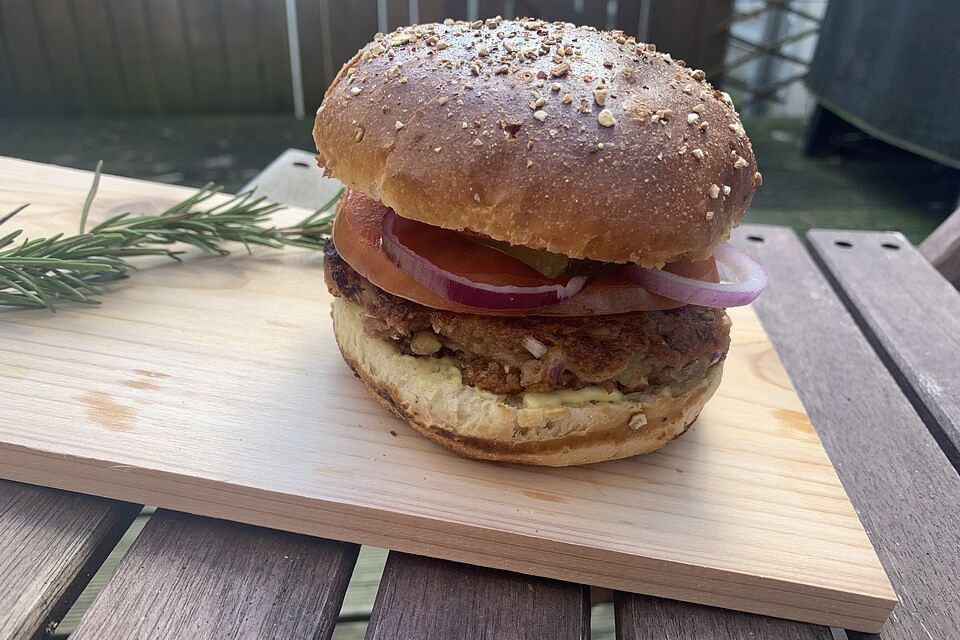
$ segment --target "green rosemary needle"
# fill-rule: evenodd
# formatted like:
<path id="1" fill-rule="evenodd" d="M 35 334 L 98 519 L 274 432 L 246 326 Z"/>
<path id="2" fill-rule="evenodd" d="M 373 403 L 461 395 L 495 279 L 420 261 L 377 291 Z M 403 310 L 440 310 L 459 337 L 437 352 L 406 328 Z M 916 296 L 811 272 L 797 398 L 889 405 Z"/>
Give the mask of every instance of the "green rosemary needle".
<path id="1" fill-rule="evenodd" d="M 272 215 L 285 207 L 254 196 L 253 190 L 239 194 L 218 205 L 203 205 L 223 188 L 209 183 L 191 197 L 158 214 L 138 216 L 123 212 L 86 231 L 88 215 L 98 187 L 102 162 L 97 169 L 82 211 L 79 235 L 59 235 L 18 242 L 23 232 L 15 231 L 0 238 L 0 306 L 56 309 L 56 303 L 64 300 L 98 305 L 97 297 L 104 294 L 103 283 L 127 277 L 136 268 L 128 259 L 143 256 L 164 256 L 179 261 L 183 250 L 176 250 L 177 245 L 192 245 L 208 255 L 223 256 L 230 254 L 225 244 L 232 242 L 243 244 L 249 252 L 252 245 L 280 249 L 288 245 L 320 250 L 329 234 L 335 213 L 332 208 L 342 193 L 338 193 L 313 214 L 288 228 L 271 225 Z M 0 217 L 0 225 L 10 220 L 28 205 L 24 205 Z"/>

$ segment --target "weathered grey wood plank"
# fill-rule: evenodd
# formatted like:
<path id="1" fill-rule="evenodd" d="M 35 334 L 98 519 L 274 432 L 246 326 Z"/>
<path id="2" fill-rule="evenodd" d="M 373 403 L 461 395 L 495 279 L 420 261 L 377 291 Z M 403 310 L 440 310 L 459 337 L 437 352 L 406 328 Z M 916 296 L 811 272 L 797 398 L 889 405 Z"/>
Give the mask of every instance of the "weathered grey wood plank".
<path id="1" fill-rule="evenodd" d="M 60 621 L 53 636 L 59 640 L 69 636 L 76 628 L 80 620 L 93 601 L 113 576 L 119 564 L 156 510 L 152 507 L 144 507 L 140 512 L 112 550 L 101 564 Z"/>
<path id="2" fill-rule="evenodd" d="M 781 640 L 830 640 L 832 636 L 829 628 L 810 625 L 779 619 L 652 597 L 620 593 L 615 600 L 615 613 L 618 640 L 683 640 L 697 638 L 709 638 L 713 640 L 744 640 L 758 638 L 767 638 Z"/>
<path id="3" fill-rule="evenodd" d="M 923 423 L 794 233 L 782 227 L 747 225 L 735 233 L 735 243 L 760 258 L 770 274 L 770 287 L 755 303 L 761 319 L 793 381 L 901 601 L 881 635 L 884 640 L 957 637 L 957 622 L 960 618 L 960 528 L 960 478 Z M 889 306 L 890 314 L 913 311 L 903 307 Z M 848 631 L 851 639 L 870 637 Z"/>
<path id="4" fill-rule="evenodd" d="M 99 640 L 142 638 L 330 638 L 359 548 L 353 545 L 173 512 L 157 511 L 119 566 L 115 576 L 94 602 L 71 637 L 76 640 L 94 639 Z"/>
<path id="5" fill-rule="evenodd" d="M 343 186 L 338 180 L 323 177 L 322 172 L 316 165 L 315 153 L 293 149 L 287 149 L 241 189 L 242 192 L 256 187 L 257 194 L 287 205 L 313 209 L 320 207 L 337 193 Z"/>
<path id="6" fill-rule="evenodd" d="M 956 287 L 960 288 L 960 209 L 957 209 L 920 244 L 919 249 L 926 259 L 948 280 Z"/>
<path id="7" fill-rule="evenodd" d="M 40 633 L 51 632 L 139 512 L 139 506 L 67 492 L 0 480 L 0 638 L 8 639 L 31 638 Z"/>
<path id="8" fill-rule="evenodd" d="M 807 234 L 813 250 L 828 271 L 861 328 L 885 361 L 954 465 L 960 469 L 960 295 L 901 234 L 893 232 L 814 230 Z"/>
<path id="9" fill-rule="evenodd" d="M 494 638 L 498 640 L 589 639 L 589 587 L 524 575 L 391 552 L 386 567 L 367 630 L 366 640 L 416 640 L 427 638 L 434 640 L 458 640 L 468 638 Z"/>

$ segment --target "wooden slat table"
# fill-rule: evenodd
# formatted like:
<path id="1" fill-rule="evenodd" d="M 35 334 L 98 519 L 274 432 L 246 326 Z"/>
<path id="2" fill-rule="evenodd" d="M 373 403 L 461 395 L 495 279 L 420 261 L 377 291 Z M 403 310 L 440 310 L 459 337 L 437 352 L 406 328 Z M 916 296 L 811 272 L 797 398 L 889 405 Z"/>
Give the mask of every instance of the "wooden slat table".
<path id="1" fill-rule="evenodd" d="M 960 357 L 960 297 L 899 234 L 812 231 L 807 247 L 791 230 L 747 224 L 735 234 L 734 242 L 760 259 L 770 272 L 771 286 L 755 305 L 902 600 L 880 638 L 959 638 L 960 602 L 960 478 L 957 474 L 958 377 Z M 76 638 L 330 637 L 356 556 L 356 546 L 161 510 L 151 521 L 75 631 Z M 588 638 L 590 631 L 589 587 L 402 554 L 390 554 L 367 632 L 367 638 Z M 0 639 L 40 637 L 49 632 L 138 511 L 138 506 L 0 481 Z M 616 633 L 620 640 L 678 638 L 825 640 L 833 636 L 827 628 L 631 594 L 615 594 Z M 290 149 L 253 181 L 266 196 L 301 207 L 321 204 L 336 187 L 313 172 L 313 154 Z"/>
<path id="2" fill-rule="evenodd" d="M 951 284 L 899 233 L 825 230 L 813 230 L 808 236 L 813 250 L 853 315 L 890 369 L 955 466 L 960 465 L 960 361 L 957 356 L 960 343 L 956 322 L 960 315 L 960 298 Z"/>
<path id="3" fill-rule="evenodd" d="M 355 545 L 328 541 L 162 510 L 149 521 L 110 582 L 86 614 L 71 638 L 93 640 L 106 637 L 245 637 L 310 638 L 331 636 L 359 549 Z"/>
<path id="4" fill-rule="evenodd" d="M 52 631 L 139 512 L 140 506 L 83 495 L 0 480 L 0 638 L 30 638 L 38 630 Z"/>
<path id="5" fill-rule="evenodd" d="M 392 552 L 388 559 L 367 632 L 367 640 L 389 640 L 395 638 L 546 638 L 560 640 L 577 640 L 590 637 L 589 588 L 585 586 Z"/>

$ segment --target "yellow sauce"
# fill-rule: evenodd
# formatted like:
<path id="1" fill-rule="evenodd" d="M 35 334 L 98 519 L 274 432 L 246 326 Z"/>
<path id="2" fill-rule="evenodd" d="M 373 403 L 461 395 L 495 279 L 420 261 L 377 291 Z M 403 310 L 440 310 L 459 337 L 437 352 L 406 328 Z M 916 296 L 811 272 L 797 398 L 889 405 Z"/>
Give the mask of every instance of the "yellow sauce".
<path id="1" fill-rule="evenodd" d="M 450 357 L 435 358 L 431 357 L 415 357 L 407 355 L 401 355 L 417 373 L 422 376 L 427 375 L 437 375 L 460 383 L 462 380 L 461 370 L 456 366 L 456 360 Z"/>
<path id="2" fill-rule="evenodd" d="M 523 395 L 522 402 L 524 408 L 533 409 L 540 409 L 583 404 L 590 402 L 616 402 L 621 400 L 623 395 L 618 389 L 608 393 L 603 387 L 593 386 L 575 390 L 561 390 L 550 392 L 528 392 Z"/>

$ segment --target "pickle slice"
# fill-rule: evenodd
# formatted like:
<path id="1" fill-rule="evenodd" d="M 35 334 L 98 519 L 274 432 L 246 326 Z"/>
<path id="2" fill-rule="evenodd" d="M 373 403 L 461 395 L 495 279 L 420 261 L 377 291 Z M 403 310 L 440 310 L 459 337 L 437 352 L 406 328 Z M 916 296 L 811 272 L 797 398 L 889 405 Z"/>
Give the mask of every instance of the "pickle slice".
<path id="1" fill-rule="evenodd" d="M 511 245 L 507 243 L 490 239 L 470 238 L 474 242 L 496 249 L 526 264 L 548 278 L 556 278 L 563 274 L 570 264 L 571 259 L 563 255 L 541 250 L 532 249 L 527 247 Z"/>

